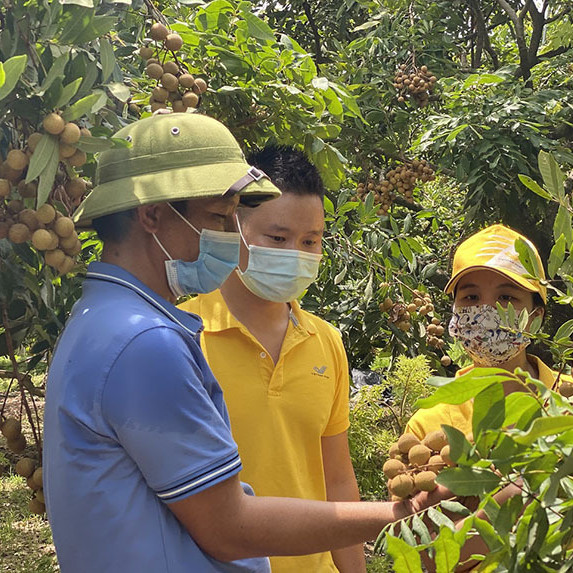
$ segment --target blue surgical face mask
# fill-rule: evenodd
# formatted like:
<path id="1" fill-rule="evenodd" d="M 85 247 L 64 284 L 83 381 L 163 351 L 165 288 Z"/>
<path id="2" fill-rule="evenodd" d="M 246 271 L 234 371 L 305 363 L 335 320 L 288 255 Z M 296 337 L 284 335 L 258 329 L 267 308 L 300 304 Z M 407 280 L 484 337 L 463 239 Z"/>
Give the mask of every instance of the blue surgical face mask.
<path id="1" fill-rule="evenodd" d="M 172 258 L 157 237 L 153 235 L 155 240 L 168 258 L 165 262 L 166 274 L 168 285 L 172 293 L 177 297 L 192 294 L 207 293 L 218 289 L 237 266 L 239 261 L 240 243 L 239 233 L 231 232 L 224 232 L 207 229 L 198 230 L 169 203 L 170 208 L 190 227 L 200 236 L 199 255 L 197 260 L 190 262 Z"/>
<path id="2" fill-rule="evenodd" d="M 302 251 L 288 249 L 264 247 L 256 245 L 249 245 L 242 234 L 238 219 L 237 223 L 241 237 L 249 252 L 248 266 L 244 272 L 238 267 L 236 272 L 243 283 L 251 292 L 262 299 L 274 302 L 287 302 L 297 299 L 317 277 L 322 254 L 309 253 Z"/>

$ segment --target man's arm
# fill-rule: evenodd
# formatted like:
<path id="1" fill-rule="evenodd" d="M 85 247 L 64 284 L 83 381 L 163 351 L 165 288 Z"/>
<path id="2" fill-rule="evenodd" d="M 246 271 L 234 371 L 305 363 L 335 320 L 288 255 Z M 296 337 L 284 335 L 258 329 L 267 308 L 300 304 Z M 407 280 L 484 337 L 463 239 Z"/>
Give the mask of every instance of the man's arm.
<path id="1" fill-rule="evenodd" d="M 180 501 L 169 504 L 170 508 L 198 545 L 207 553 L 216 559 L 226 561 L 258 556 L 301 555 L 338 549 L 374 539 L 386 524 L 400 519 L 451 496 L 451 492 L 440 486 L 430 494 L 421 493 L 411 500 L 397 502 L 327 502 L 290 498 L 262 497 L 250 496 L 244 493 L 236 475 L 226 480 Z"/>
<path id="2" fill-rule="evenodd" d="M 349 452 L 347 431 L 336 435 L 322 438 L 322 453 L 327 497 L 327 501 L 360 501 L 359 492 Z M 332 555 L 336 566 L 341 573 L 358 573 L 366 571 L 366 567 L 363 544 L 356 545 L 332 551 Z"/>

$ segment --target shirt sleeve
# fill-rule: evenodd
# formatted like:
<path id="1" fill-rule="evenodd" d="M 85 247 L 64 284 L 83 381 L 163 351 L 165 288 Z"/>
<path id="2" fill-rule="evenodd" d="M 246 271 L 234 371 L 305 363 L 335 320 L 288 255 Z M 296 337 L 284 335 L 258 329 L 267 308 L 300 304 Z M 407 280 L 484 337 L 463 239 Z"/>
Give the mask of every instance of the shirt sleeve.
<path id="1" fill-rule="evenodd" d="M 335 393 L 330 418 L 326 427 L 323 433 L 324 437 L 337 435 L 349 429 L 349 372 L 347 356 L 339 333 L 332 327 L 332 335 L 336 364 L 338 365 L 335 383 Z"/>
<path id="2" fill-rule="evenodd" d="M 136 464 L 150 488 L 165 502 L 177 501 L 227 479 L 241 470 L 241 462 L 226 419 L 220 388 L 211 374 L 200 369 L 188 343 L 177 330 L 166 327 L 156 327 L 139 334 L 122 350 L 111 368 L 102 396 L 102 413 L 117 438 L 118 444 Z"/>

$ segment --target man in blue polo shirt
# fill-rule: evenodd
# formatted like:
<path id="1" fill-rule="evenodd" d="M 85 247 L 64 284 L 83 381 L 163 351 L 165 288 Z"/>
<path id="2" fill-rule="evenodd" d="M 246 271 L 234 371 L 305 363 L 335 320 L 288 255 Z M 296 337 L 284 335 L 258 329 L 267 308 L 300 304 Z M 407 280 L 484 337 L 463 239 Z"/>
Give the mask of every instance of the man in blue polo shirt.
<path id="1" fill-rule="evenodd" d="M 201 320 L 174 307 L 178 295 L 208 292 L 220 286 L 238 263 L 240 239 L 234 228 L 234 211 L 239 201 L 256 203 L 280 194 L 261 172 L 247 165 L 233 136 L 219 122 L 198 114 L 165 114 L 143 119 L 120 130 L 115 136 L 129 140 L 131 147 L 102 152 L 96 175 L 97 186 L 73 215 L 79 226 L 93 226 L 104 243 L 102 262 L 90 264 L 82 293 L 56 346 L 48 378 L 45 414 L 44 481 L 47 509 L 62 573 L 152 573 L 269 572 L 268 555 L 306 554 L 344 547 L 375 538 L 380 529 L 447 494 L 443 489 L 402 503 L 323 502 L 288 498 L 254 497 L 238 479 L 241 463 L 219 386 L 205 362 L 198 343 Z"/>

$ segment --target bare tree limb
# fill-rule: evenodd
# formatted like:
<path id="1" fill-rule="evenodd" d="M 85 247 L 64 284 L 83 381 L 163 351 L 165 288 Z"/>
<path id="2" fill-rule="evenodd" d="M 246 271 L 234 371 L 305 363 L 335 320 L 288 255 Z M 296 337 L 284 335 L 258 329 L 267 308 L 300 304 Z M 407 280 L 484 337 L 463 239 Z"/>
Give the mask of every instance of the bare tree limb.
<path id="1" fill-rule="evenodd" d="M 319 31 L 311 11 L 311 8 L 308 2 L 305 0 L 302 4 L 303 8 L 313 35 L 315 48 L 315 60 L 317 64 L 323 63 L 324 59 L 322 53 L 321 39 L 320 36 Z"/>

